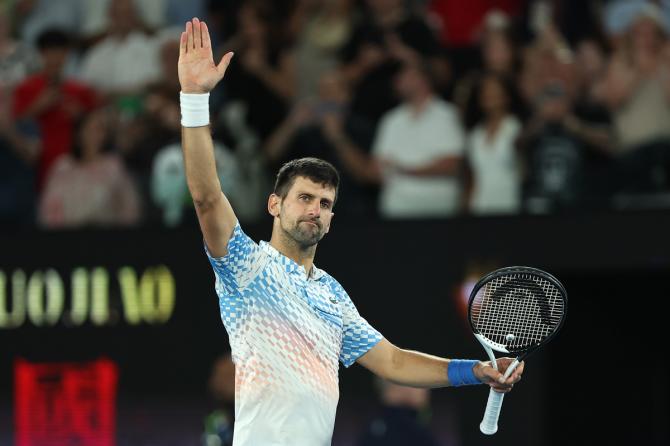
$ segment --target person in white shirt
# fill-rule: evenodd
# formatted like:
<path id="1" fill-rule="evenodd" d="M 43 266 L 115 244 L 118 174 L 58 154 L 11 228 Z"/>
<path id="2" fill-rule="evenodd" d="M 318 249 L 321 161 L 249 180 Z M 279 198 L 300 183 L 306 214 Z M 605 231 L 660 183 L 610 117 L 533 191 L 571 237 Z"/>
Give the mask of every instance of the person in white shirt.
<path id="1" fill-rule="evenodd" d="M 477 215 L 492 214 L 507 214 L 519 212 L 521 202 L 521 193 L 522 171 L 521 160 L 517 151 L 516 142 L 521 132 L 521 123 L 511 112 L 511 87 L 500 75 L 489 74 L 481 80 L 478 101 L 483 115 L 480 121 L 469 134 L 467 148 L 467 169 L 470 173 L 467 190 L 467 203 L 469 211 Z"/>
<path id="2" fill-rule="evenodd" d="M 182 34 L 178 67 L 181 87 L 182 139 L 187 181 L 204 237 L 205 249 L 215 275 L 215 287 L 222 319 L 229 336 L 236 372 L 234 446 L 330 446 L 339 394 L 339 361 L 347 367 L 357 362 L 384 379 L 403 385 L 419 387 L 441 387 L 484 383 L 501 392 L 509 391 L 520 378 L 524 367 L 519 367 L 507 380 L 486 361 L 445 359 L 399 348 L 389 342 L 363 318 L 342 286 L 331 275 L 313 265 L 317 244 L 329 232 L 339 184 L 339 175 L 331 164 L 315 158 L 304 158 L 288 162 L 279 170 L 274 190 L 268 199 L 267 210 L 274 219 L 270 242 L 256 243 L 244 233 L 228 200 L 222 192 L 217 174 L 209 125 L 208 94 L 223 77 L 234 54 L 227 52 L 217 66 L 213 60 L 207 25 L 194 18 Z M 505 370 L 512 358 L 498 359 L 498 366 Z"/>
<path id="3" fill-rule="evenodd" d="M 160 70 L 159 49 L 158 42 L 143 32 L 132 0 L 115 0 L 109 4 L 109 24 L 108 35 L 88 51 L 82 63 L 81 72 L 81 79 L 105 93 L 115 95 L 132 94 L 140 91 L 152 82 L 158 80 L 161 75 Z"/>
<path id="4" fill-rule="evenodd" d="M 326 132 L 346 167 L 356 178 L 364 182 L 381 183 L 379 210 L 382 217 L 389 219 L 447 217 L 458 212 L 461 201 L 461 189 L 459 175 L 465 142 L 464 130 L 455 107 L 438 97 L 434 90 L 429 66 L 419 61 L 406 61 L 395 79 L 395 88 L 403 102 L 383 116 L 377 131 L 373 145 L 372 156 L 367 155 L 346 138 L 341 129 L 341 123 L 335 122 L 325 128 Z"/>

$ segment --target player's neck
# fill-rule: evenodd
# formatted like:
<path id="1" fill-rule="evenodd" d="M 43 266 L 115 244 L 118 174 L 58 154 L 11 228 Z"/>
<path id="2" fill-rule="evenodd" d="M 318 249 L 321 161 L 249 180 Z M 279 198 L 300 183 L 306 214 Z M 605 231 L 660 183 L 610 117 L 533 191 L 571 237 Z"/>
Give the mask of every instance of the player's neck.
<path id="1" fill-rule="evenodd" d="M 308 277 L 310 277 L 316 250 L 316 245 L 305 248 L 300 245 L 288 237 L 282 236 L 275 232 L 272 236 L 270 243 L 278 252 L 297 263 L 298 265 L 303 266 Z"/>

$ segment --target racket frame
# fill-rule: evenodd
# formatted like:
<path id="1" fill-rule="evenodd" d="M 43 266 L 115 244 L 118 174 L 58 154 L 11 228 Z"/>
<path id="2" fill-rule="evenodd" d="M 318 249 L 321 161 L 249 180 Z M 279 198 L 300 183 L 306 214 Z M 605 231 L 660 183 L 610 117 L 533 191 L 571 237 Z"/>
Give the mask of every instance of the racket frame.
<path id="1" fill-rule="evenodd" d="M 516 359 L 508 367 L 504 374 L 505 380 L 509 377 L 519 364 L 539 348 L 554 338 L 563 326 L 567 313 L 568 299 L 567 292 L 561 283 L 551 274 L 533 267 L 517 266 L 511 266 L 498 269 L 487 274 L 478 281 L 471 292 L 468 302 L 468 322 L 477 340 L 481 343 L 489 358 L 493 367 L 498 370 L 497 361 L 492 350 L 507 354 L 515 355 Z M 549 282 L 558 289 L 562 296 L 564 305 L 560 321 L 550 335 L 533 345 L 520 349 L 509 349 L 503 345 L 488 339 L 481 334 L 473 324 L 471 310 L 472 304 L 480 289 L 497 277 L 510 275 L 513 274 L 530 274 L 541 278 Z M 480 425 L 480 430 L 487 435 L 491 435 L 497 432 L 497 422 L 501 408 L 504 394 L 490 389 L 488 402 L 484 417 Z"/>

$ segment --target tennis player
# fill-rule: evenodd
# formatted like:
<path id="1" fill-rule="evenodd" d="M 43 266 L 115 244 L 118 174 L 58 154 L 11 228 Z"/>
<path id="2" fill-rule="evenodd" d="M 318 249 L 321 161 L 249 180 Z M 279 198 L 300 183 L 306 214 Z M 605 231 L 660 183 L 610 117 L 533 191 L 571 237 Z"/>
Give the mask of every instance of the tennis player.
<path id="1" fill-rule="evenodd" d="M 271 242 L 254 242 L 243 231 L 228 200 L 222 192 L 216 171 L 209 125 L 208 94 L 223 77 L 234 54 L 226 53 L 218 65 L 213 60 L 210 38 L 206 24 L 194 17 L 182 33 L 178 66 L 183 133 L 182 139 L 187 179 L 205 242 L 205 250 L 215 273 L 215 286 L 223 322 L 228 333 L 236 369 L 236 384 L 234 446 L 330 446 L 339 394 L 338 381 L 339 360 L 346 367 L 357 362 L 382 378 L 403 385 L 430 388 L 484 383 L 501 392 L 508 392 L 521 377 L 523 364 L 507 380 L 486 361 L 445 359 L 396 347 L 361 317 L 343 287 L 333 277 L 313 264 L 318 243 L 330 229 L 340 176 L 331 164 L 315 158 L 304 158 L 286 163 L 278 173 L 274 190 L 268 200 L 268 210 L 273 219 Z M 513 359 L 498 359 L 502 371 Z"/>

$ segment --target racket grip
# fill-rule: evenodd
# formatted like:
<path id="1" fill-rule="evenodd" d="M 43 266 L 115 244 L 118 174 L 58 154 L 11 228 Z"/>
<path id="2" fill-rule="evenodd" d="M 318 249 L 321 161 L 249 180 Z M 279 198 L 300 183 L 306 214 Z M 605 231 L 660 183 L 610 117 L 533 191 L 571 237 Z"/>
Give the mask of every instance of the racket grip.
<path id="1" fill-rule="evenodd" d="M 484 416 L 482 421 L 480 424 L 480 431 L 487 435 L 492 435 L 496 433 L 498 429 L 498 421 L 504 397 L 504 393 L 497 392 L 490 388 L 490 391 Z"/>

